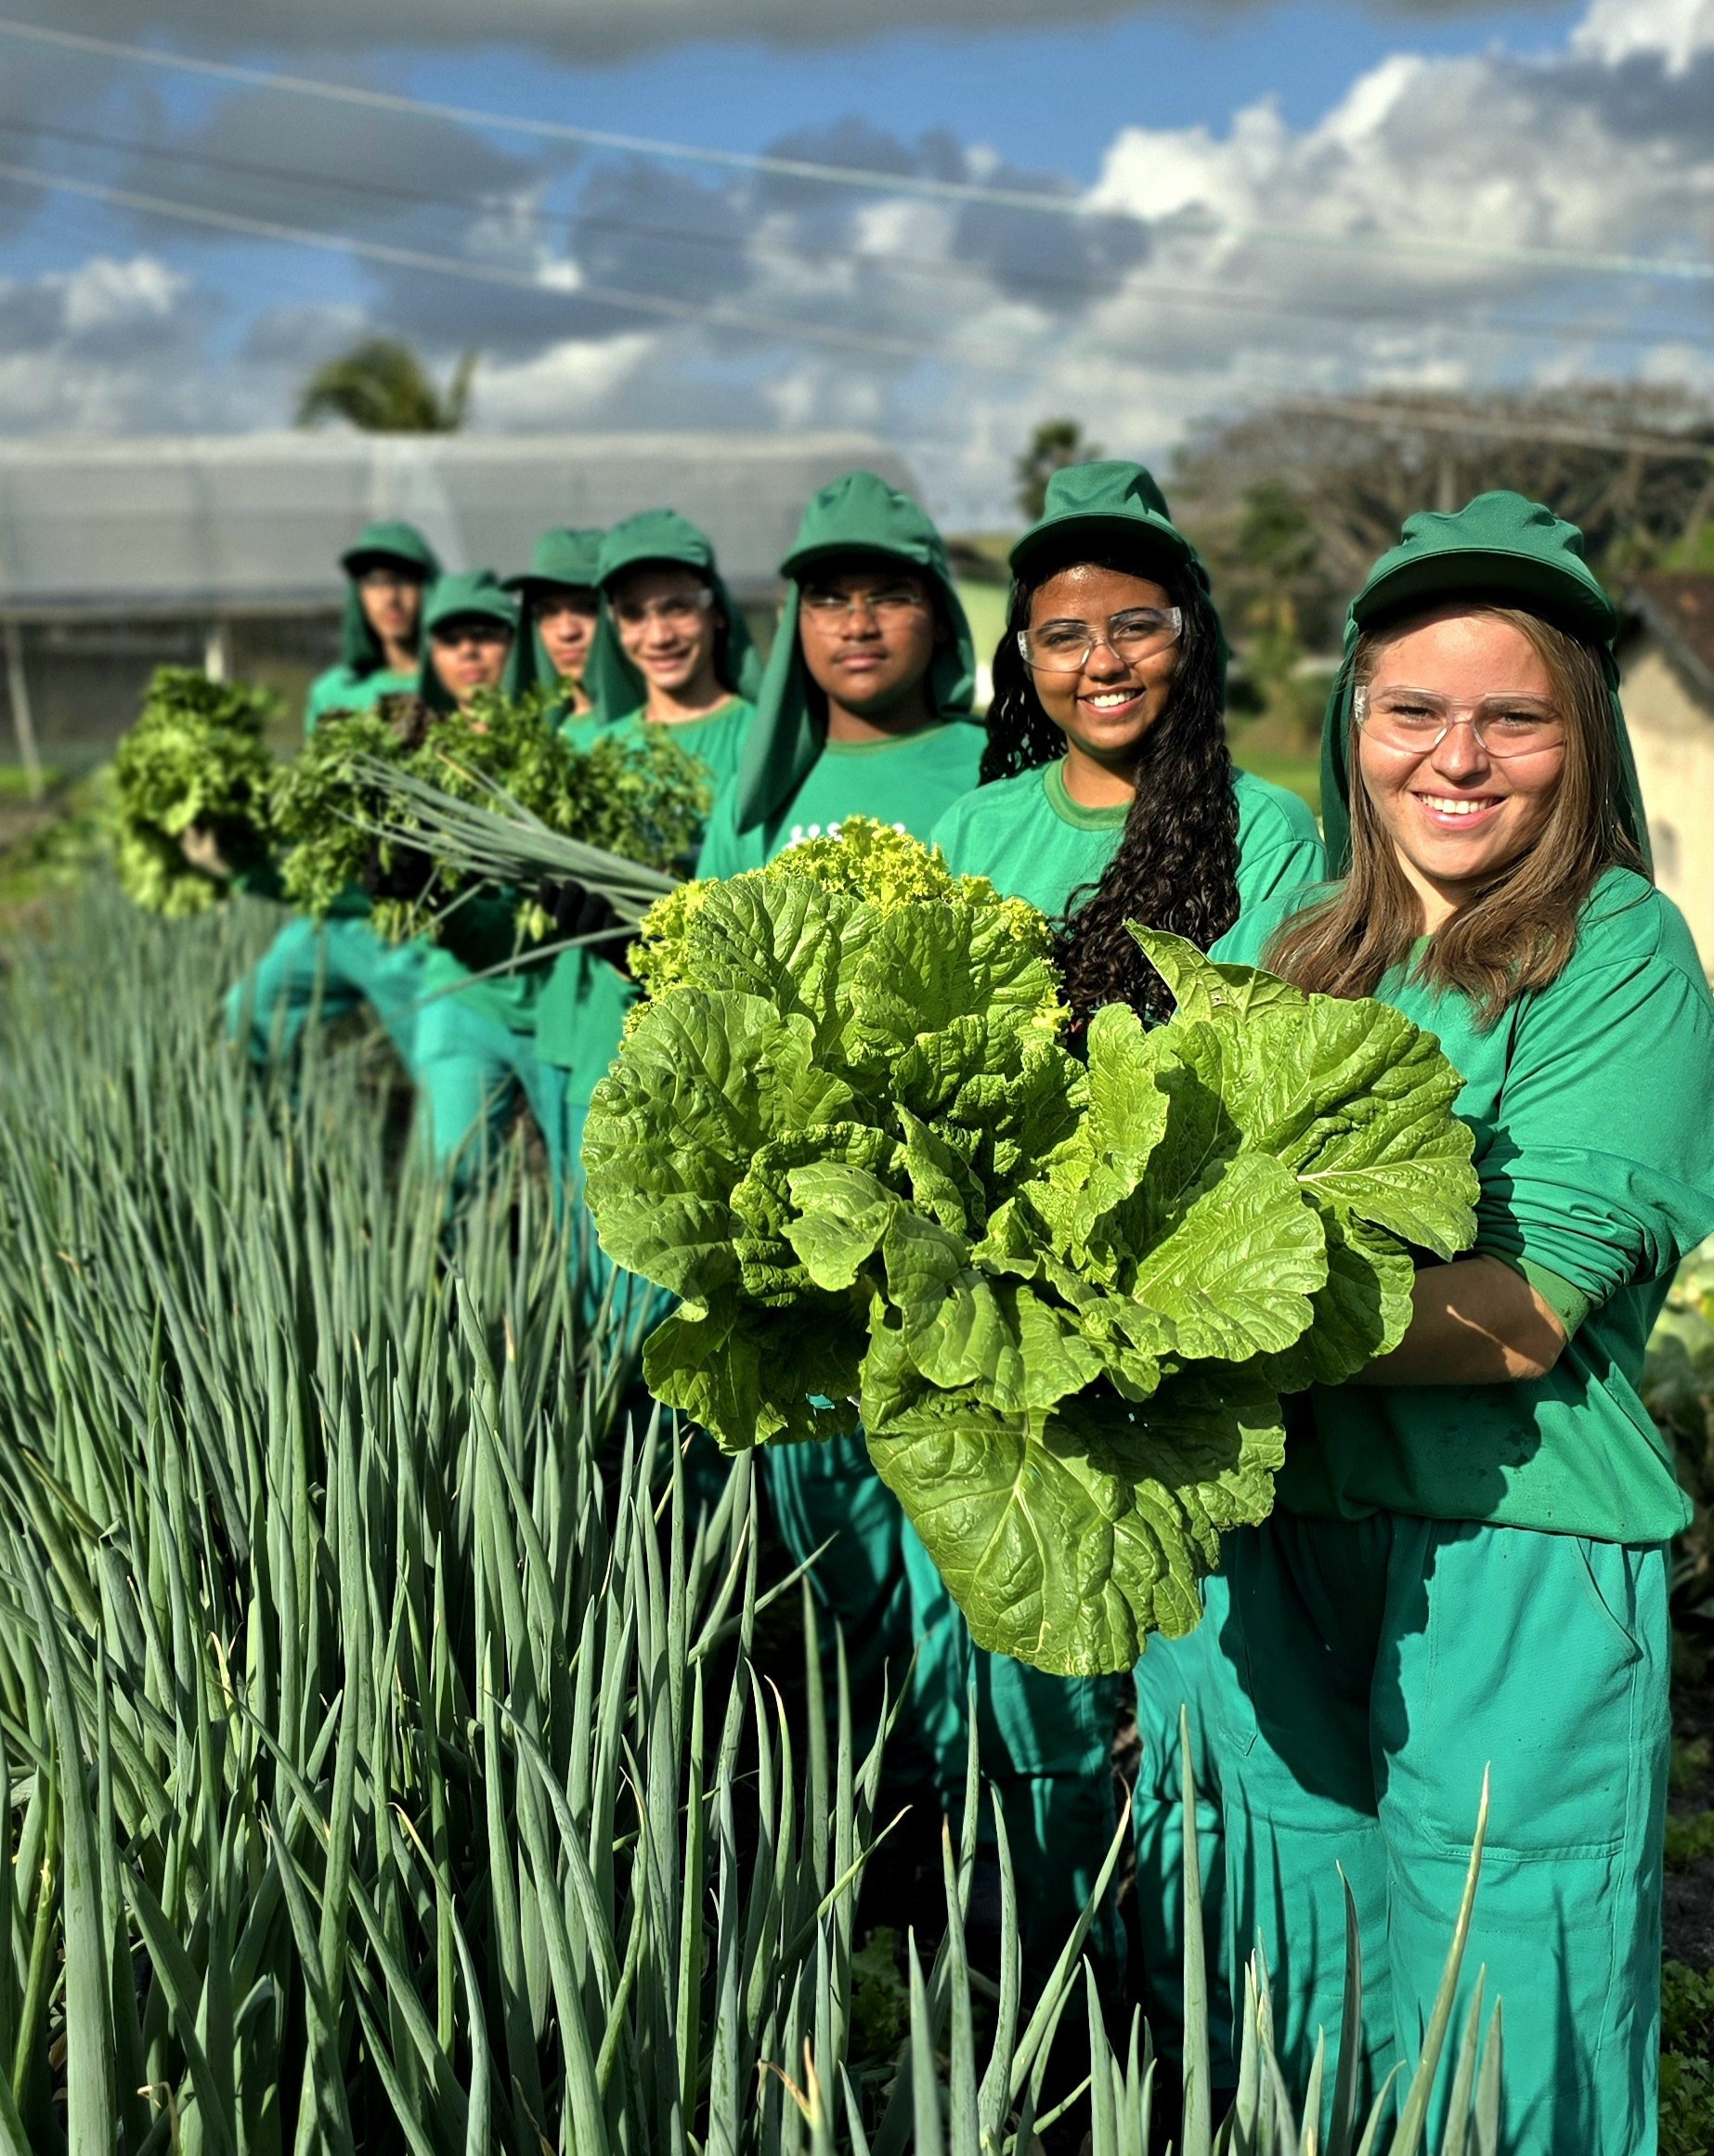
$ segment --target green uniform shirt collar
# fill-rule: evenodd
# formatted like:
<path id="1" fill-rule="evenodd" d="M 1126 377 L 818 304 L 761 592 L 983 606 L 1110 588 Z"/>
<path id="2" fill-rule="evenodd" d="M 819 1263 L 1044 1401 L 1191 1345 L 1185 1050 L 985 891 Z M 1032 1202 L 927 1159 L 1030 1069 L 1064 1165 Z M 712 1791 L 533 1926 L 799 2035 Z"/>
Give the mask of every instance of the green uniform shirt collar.
<path id="1" fill-rule="evenodd" d="M 656 510 L 641 513 L 616 525 L 604 538 L 597 561 L 597 581 L 604 596 L 623 571 L 648 563 L 675 564 L 694 568 L 708 579 L 727 622 L 726 664 L 721 684 L 738 696 L 754 703 L 762 683 L 762 667 L 747 621 L 720 574 L 713 545 L 705 533 L 675 511 Z M 599 716 L 626 714 L 647 703 L 647 683 L 622 649 L 604 604 L 584 675 L 584 689 Z"/>
<path id="2" fill-rule="evenodd" d="M 1622 820 L 1646 863 L 1650 856 L 1646 819 L 1620 699 L 1614 645 L 1617 612 L 1585 558 L 1583 533 L 1545 507 L 1512 491 L 1497 490 L 1478 496 L 1457 513 L 1420 513 L 1406 521 L 1399 544 L 1380 557 L 1350 607 L 1344 635 L 1344 659 L 1331 691 L 1324 718 L 1321 760 L 1322 815 L 1330 875 L 1347 874 L 1351 859 L 1348 756 L 1356 647 L 1363 631 L 1406 613 L 1459 599 L 1520 608 L 1541 616 L 1601 651 L 1609 688 L 1608 705 L 1619 766 Z"/>
<path id="3" fill-rule="evenodd" d="M 1108 831 L 1123 828 L 1130 813 L 1129 805 L 1088 806 L 1079 803 L 1071 795 L 1065 782 L 1065 759 L 1061 757 L 1043 768 L 1043 786 L 1047 802 L 1057 817 L 1075 828 L 1087 831 Z"/>
<path id="4" fill-rule="evenodd" d="M 975 682 L 975 645 L 939 530 L 915 500 L 871 472 L 847 473 L 820 490 L 807 506 L 792 548 L 780 566 L 788 587 L 767 669 L 757 695 L 758 715 L 748 737 L 737 781 L 736 825 L 741 833 L 772 822 L 790 802 L 827 745 L 825 700 L 814 692 L 800 650 L 799 614 L 802 579 L 819 565 L 853 556 L 880 556 L 926 573 L 934 584 L 950 634 L 931 663 L 928 684 L 933 708 L 942 721 L 971 721 Z"/>
<path id="5" fill-rule="evenodd" d="M 401 566 L 428 587 L 443 573 L 436 554 L 419 530 L 406 522 L 385 520 L 370 523 L 340 560 L 347 580 L 342 617 L 340 661 L 360 679 L 385 669 L 385 652 L 362 606 L 357 579 L 365 568 L 377 563 Z"/>

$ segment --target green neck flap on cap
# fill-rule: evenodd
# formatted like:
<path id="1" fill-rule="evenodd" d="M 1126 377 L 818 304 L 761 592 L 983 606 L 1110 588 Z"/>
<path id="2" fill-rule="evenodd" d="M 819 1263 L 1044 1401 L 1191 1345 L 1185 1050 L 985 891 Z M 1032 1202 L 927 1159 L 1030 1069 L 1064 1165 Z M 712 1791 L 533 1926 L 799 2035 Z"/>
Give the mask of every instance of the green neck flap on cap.
<path id="1" fill-rule="evenodd" d="M 435 627 L 458 617 L 474 616 L 500 623 L 516 636 L 519 605 L 488 569 L 448 575 L 439 578 L 427 594 L 423 616 L 423 648 L 419 671 L 418 693 L 432 708 L 444 712 L 456 708 L 456 701 L 441 682 L 433 665 L 431 635 Z"/>
<path id="2" fill-rule="evenodd" d="M 1330 871 L 1344 876 L 1351 863 L 1348 754 L 1356 648 L 1362 633 L 1393 618 L 1460 600 L 1512 607 L 1539 615 L 1602 653 L 1620 775 L 1622 822 L 1647 862 L 1650 856 L 1646 819 L 1619 696 L 1614 643 L 1617 624 L 1616 608 L 1585 558 L 1583 536 L 1579 528 L 1518 494 L 1501 490 L 1481 494 L 1457 513 L 1420 513 L 1406 521 L 1399 544 L 1380 557 L 1349 609 L 1344 636 L 1344 659 L 1331 694 L 1323 724 L 1321 764 L 1322 817 Z"/>
<path id="3" fill-rule="evenodd" d="M 719 573 L 713 546 L 704 532 L 674 511 L 658 510 L 640 513 L 612 527 L 602 543 L 597 565 L 599 584 L 604 597 L 614 581 L 628 569 L 653 563 L 685 565 L 696 570 L 709 580 L 727 624 L 721 686 L 752 702 L 760 689 L 762 668 L 746 620 Z M 617 721 L 647 703 L 647 683 L 625 655 L 604 604 L 584 675 L 584 690 L 604 720 Z"/>
<path id="4" fill-rule="evenodd" d="M 599 554 L 604 535 L 596 530 L 557 527 L 543 534 L 535 544 L 528 570 L 503 579 L 503 588 L 519 595 L 520 625 L 509 659 L 504 687 L 508 696 L 518 698 L 541 684 L 554 686 L 560 679 L 535 626 L 536 610 L 543 586 L 552 586 L 599 591 Z"/>
<path id="5" fill-rule="evenodd" d="M 800 586 L 816 565 L 881 555 L 927 573 L 934 582 L 951 635 L 933 658 L 928 683 L 934 710 L 941 720 L 972 720 L 976 656 L 967 619 L 953 582 L 942 538 L 918 503 L 872 473 L 855 471 L 829 484 L 814 497 L 805 511 L 794 546 L 780 566 L 789 585 L 738 774 L 737 827 L 742 832 L 769 822 L 787 805 L 822 753 L 826 740 L 825 699 L 812 690 L 798 635 Z"/>
<path id="6" fill-rule="evenodd" d="M 1043 513 L 1014 545 L 1008 560 L 1015 575 L 1026 578 L 1050 559 L 1066 565 L 1077 558 L 1077 550 L 1155 552 L 1190 572 L 1205 591 L 1210 589 L 1207 572 L 1194 546 L 1172 520 L 1166 499 L 1148 468 L 1135 462 L 1109 460 L 1061 468 L 1048 481 Z"/>
<path id="7" fill-rule="evenodd" d="M 370 523 L 354 544 L 339 559 L 348 579 L 342 617 L 341 663 L 359 678 L 385 669 L 384 649 L 364 613 L 357 580 L 364 567 L 378 563 L 396 565 L 410 571 L 424 587 L 432 583 L 442 574 L 438 559 L 420 531 L 406 522 L 385 520 Z"/>

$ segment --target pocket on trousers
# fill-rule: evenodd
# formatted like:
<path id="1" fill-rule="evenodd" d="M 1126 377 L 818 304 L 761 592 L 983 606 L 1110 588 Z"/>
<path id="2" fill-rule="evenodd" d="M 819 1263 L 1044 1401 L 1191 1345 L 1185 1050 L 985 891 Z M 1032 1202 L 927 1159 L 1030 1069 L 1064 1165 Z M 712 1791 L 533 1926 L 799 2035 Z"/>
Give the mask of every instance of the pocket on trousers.
<path id="1" fill-rule="evenodd" d="M 1575 1537 L 1582 1582 L 1593 1606 L 1614 1632 L 1623 1652 L 1631 1661 L 1640 1658 L 1643 1650 L 1637 1636 L 1631 1569 L 1626 1547 Z M 1604 1587 L 1602 1575 L 1607 1576 Z"/>

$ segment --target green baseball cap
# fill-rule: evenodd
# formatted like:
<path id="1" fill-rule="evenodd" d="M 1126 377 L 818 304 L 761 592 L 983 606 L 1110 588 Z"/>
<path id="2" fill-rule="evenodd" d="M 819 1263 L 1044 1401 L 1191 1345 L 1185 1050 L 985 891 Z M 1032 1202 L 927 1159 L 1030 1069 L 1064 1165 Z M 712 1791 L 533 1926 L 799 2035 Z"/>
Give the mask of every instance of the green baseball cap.
<path id="1" fill-rule="evenodd" d="M 1047 561 L 1070 562 L 1079 548 L 1096 552 L 1115 548 L 1156 552 L 1189 571 L 1206 591 L 1210 581 L 1196 548 L 1174 523 L 1164 494 L 1147 467 L 1127 461 L 1106 460 L 1061 468 L 1048 481 L 1043 513 L 1014 545 L 1008 558 L 1015 576 L 1028 577 Z"/>

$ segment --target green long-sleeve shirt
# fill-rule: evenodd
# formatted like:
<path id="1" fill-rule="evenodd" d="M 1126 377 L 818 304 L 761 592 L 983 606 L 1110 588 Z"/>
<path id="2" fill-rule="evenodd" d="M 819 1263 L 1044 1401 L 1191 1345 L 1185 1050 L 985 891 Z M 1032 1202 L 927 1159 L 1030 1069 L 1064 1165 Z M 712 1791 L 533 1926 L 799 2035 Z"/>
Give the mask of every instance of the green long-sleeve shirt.
<path id="1" fill-rule="evenodd" d="M 413 693 L 418 685 L 418 674 L 377 669 L 360 673 L 345 663 L 340 663 L 323 672 L 313 682 L 307 696 L 305 718 L 305 734 L 313 733 L 319 720 L 334 710 L 356 711 L 372 710 L 383 695 Z"/>
<path id="2" fill-rule="evenodd" d="M 587 948 L 560 954 L 540 981 L 533 1010 L 538 1053 L 544 1061 L 577 1073 L 573 1092 L 583 1100 L 607 1069 L 617 1049 L 624 1020 L 637 994 L 634 984 L 605 959 Z M 735 695 L 705 718 L 673 723 L 672 737 L 703 764 L 716 799 L 734 777 L 754 713 L 754 706 Z M 592 712 L 568 720 L 562 731 L 574 747 L 586 749 L 614 725 L 639 738 L 647 721 L 641 708 L 617 720 L 606 721 Z"/>
<path id="3" fill-rule="evenodd" d="M 1376 993 L 1435 1034 L 1465 1082 L 1456 1110 L 1475 1131 L 1480 1192 L 1477 1247 L 1525 1269 L 1559 1311 L 1572 1336 L 1546 1378 L 1511 1384 L 1318 1389 L 1310 1396 L 1313 1426 L 1293 1435 L 1279 1487 L 1280 1503 L 1308 1514 L 1357 1517 L 1381 1510 L 1433 1518 L 1475 1520 L 1620 1542 L 1656 1542 L 1673 1535 L 1691 1516 L 1668 1450 L 1640 1396 L 1645 1344 L 1678 1262 L 1714 1227 L 1714 1006 L 1691 936 L 1677 908 L 1636 874 L 1611 869 L 1587 904 L 1572 960 L 1552 987 L 1521 996 L 1489 1032 L 1478 1030 L 1469 1003 L 1396 971 Z M 1270 935 L 1293 909 L 1285 898 L 1244 915 L 1214 949 L 1219 958 L 1260 964 Z"/>
<path id="4" fill-rule="evenodd" d="M 1065 788 L 1062 760 L 978 789 L 955 802 L 930 834 L 954 872 L 986 876 L 1004 895 L 1021 897 L 1052 917 L 1061 915 L 1075 892 L 1099 881 L 1118 849 L 1128 811 L 1124 806 L 1088 809 L 1072 800 Z M 1240 771 L 1233 786 L 1239 812 L 1238 892 L 1240 911 L 1321 879 L 1326 871 L 1316 818 L 1299 797 Z"/>
<path id="5" fill-rule="evenodd" d="M 724 877 L 764 865 L 790 846 L 832 831 L 846 816 L 869 816 L 925 838 L 952 803 L 976 785 L 986 737 L 981 727 L 963 721 L 935 725 L 899 738 L 861 743 L 828 741 L 789 801 L 773 817 L 741 834 L 736 828 L 737 789 L 729 786 L 717 800 L 698 865 L 699 876 Z"/>

